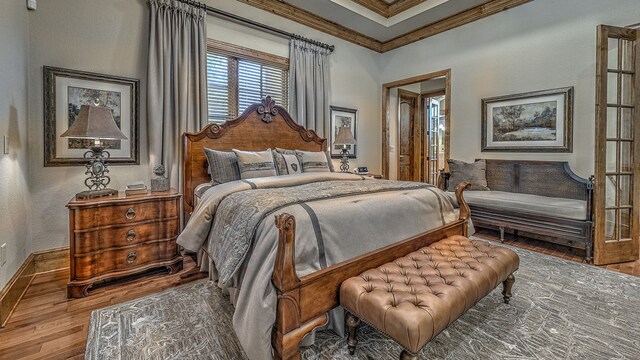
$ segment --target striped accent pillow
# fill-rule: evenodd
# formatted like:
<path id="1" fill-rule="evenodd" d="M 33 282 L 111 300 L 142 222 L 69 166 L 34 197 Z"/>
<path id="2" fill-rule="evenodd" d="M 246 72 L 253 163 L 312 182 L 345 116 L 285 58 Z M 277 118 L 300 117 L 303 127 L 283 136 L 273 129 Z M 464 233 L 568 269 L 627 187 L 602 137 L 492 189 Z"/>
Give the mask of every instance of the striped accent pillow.
<path id="1" fill-rule="evenodd" d="M 330 172 L 330 170 L 326 153 L 321 151 L 319 152 L 314 152 L 302 151 L 296 150 L 296 153 L 301 157 L 302 171 L 305 172 Z"/>
<path id="2" fill-rule="evenodd" d="M 280 148 L 276 148 L 276 152 L 282 154 L 296 154 L 298 157 L 301 164 L 302 164 L 302 159 L 300 154 L 295 150 L 291 150 Z M 331 156 L 329 151 L 323 151 L 326 155 L 326 157 L 330 172 L 335 172 L 334 166 L 332 160 L 331 161 Z"/>
<path id="3" fill-rule="evenodd" d="M 268 149 L 264 151 L 256 152 L 242 151 L 234 149 L 233 150 L 238 159 L 238 163 L 241 179 L 245 179 L 272 176 L 276 176 L 277 174 L 271 149 Z"/>
<path id="4" fill-rule="evenodd" d="M 241 180 L 238 164 L 238 158 L 234 152 L 227 152 L 214 150 L 207 148 L 203 148 L 208 161 L 209 169 L 209 173 L 211 176 L 212 183 L 215 185 L 237 180 Z"/>

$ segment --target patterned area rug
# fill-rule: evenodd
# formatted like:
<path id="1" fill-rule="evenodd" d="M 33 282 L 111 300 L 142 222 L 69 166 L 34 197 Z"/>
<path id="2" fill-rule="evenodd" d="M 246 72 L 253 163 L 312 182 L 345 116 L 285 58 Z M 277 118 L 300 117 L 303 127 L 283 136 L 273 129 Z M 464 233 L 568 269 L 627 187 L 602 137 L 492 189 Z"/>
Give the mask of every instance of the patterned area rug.
<path id="1" fill-rule="evenodd" d="M 511 247 L 522 259 L 513 290 L 514 296 L 509 304 L 502 304 L 501 286 L 482 300 L 426 346 L 420 354 L 424 359 L 640 359 L 640 278 L 630 276 L 529 251 Z M 86 355 L 88 359 L 245 359 L 231 327 L 232 305 L 212 282 L 202 280 L 136 300 L 94 311 L 91 318 Z M 318 332 L 314 347 L 304 348 L 303 359 L 315 360 L 336 359 L 397 359 L 401 349 L 397 344 L 364 325 L 359 330 L 359 346 L 355 356 L 349 356 L 345 341 L 330 331 Z"/>

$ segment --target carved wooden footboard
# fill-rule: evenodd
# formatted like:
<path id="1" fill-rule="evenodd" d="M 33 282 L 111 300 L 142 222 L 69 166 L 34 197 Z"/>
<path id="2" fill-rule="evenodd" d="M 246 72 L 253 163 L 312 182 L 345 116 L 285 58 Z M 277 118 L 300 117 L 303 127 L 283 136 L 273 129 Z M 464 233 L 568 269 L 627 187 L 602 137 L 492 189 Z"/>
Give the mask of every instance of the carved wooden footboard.
<path id="1" fill-rule="evenodd" d="M 456 196 L 460 209 L 459 220 L 449 224 L 343 262 L 331 266 L 300 278 L 297 276 L 295 262 L 295 218 L 288 214 L 277 214 L 275 221 L 279 231 L 277 254 L 272 280 L 278 294 L 276 320 L 272 332 L 272 343 L 275 359 L 300 359 L 300 343 L 304 337 L 315 329 L 326 324 L 328 320 L 327 312 L 340 304 L 338 296 L 341 283 L 348 278 L 356 276 L 367 269 L 374 268 L 452 235 L 467 235 L 470 210 L 463 197 L 463 191 L 469 187 L 469 183 L 461 183 L 456 190 Z"/>

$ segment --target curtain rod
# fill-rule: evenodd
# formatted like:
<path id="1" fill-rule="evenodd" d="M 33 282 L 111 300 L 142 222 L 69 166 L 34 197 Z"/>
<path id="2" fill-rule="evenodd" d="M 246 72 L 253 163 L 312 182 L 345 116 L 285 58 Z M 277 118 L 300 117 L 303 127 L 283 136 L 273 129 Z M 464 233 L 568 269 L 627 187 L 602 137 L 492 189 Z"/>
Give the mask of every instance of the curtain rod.
<path id="1" fill-rule="evenodd" d="M 311 39 L 263 24 L 256 21 L 239 16 L 235 14 L 211 7 L 203 3 L 191 0 L 177 0 L 177 1 L 203 9 L 208 13 L 214 16 L 232 21 L 238 23 L 250 26 L 250 27 L 277 35 L 284 37 L 302 40 L 327 49 L 331 52 L 336 48 L 332 45 L 330 45 Z"/>

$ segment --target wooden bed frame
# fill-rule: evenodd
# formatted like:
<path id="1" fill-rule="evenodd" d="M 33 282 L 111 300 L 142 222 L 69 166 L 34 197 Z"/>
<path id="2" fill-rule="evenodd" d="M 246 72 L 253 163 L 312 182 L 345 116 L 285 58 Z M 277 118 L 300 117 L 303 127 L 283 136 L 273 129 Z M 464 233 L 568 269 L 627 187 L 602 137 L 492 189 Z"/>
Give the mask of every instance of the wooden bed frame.
<path id="1" fill-rule="evenodd" d="M 467 236 L 468 222 L 470 211 L 461 194 L 469 185 L 463 182 L 455 192 L 460 208 L 460 215 L 457 221 L 413 237 L 334 265 L 300 278 L 297 276 L 295 262 L 295 218 L 288 214 L 275 215 L 275 223 L 279 231 L 277 252 L 272 281 L 278 293 L 276 319 L 272 333 L 272 343 L 275 359 L 300 359 L 300 343 L 305 336 L 328 322 L 327 312 L 340 305 L 338 296 L 341 283 L 348 278 L 355 276 L 368 269 L 376 267 L 452 235 Z M 212 124 L 197 133 L 184 133 L 184 180 L 183 187 L 185 221 L 193 210 L 194 190 L 199 184 L 210 182 L 210 176 L 207 172 L 207 161 L 203 149 L 207 148 L 229 152 L 233 148 L 245 150 L 261 150 L 277 147 L 310 151 L 326 151 L 327 140 L 320 138 L 313 130 L 307 130 L 295 122 L 284 108 L 277 106 L 269 96 L 260 103 L 250 106 L 241 116 L 222 125 Z"/>

